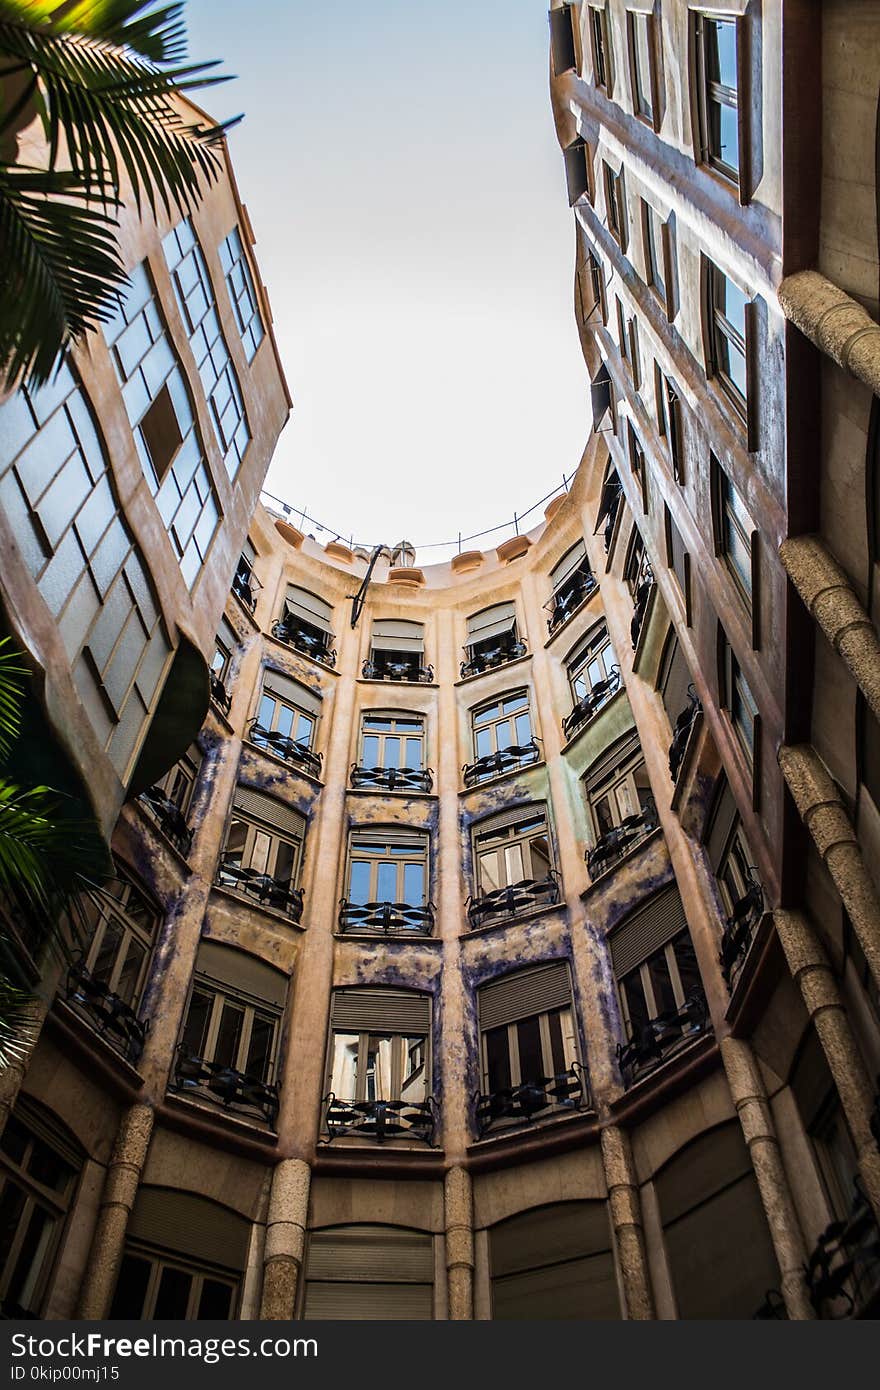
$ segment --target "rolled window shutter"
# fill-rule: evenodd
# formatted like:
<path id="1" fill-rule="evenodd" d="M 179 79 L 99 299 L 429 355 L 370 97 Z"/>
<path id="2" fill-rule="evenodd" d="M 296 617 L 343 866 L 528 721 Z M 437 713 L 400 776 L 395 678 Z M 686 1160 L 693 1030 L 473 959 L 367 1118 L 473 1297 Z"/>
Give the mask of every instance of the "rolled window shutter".
<path id="1" fill-rule="evenodd" d="M 324 600 L 309 591 L 294 585 L 288 585 L 286 600 L 289 607 L 295 615 L 309 624 L 329 633 L 331 629 L 332 606 Z"/>
<path id="2" fill-rule="evenodd" d="M 664 1226 L 674 1221 L 686 1212 L 706 1201 L 729 1184 L 752 1170 L 747 1148 L 738 1122 L 728 1122 L 701 1136 L 674 1155 L 656 1176 L 655 1183 Z"/>
<path id="3" fill-rule="evenodd" d="M 283 1008 L 287 996 L 288 976 L 284 973 L 258 958 L 236 948 L 212 941 L 201 941 L 196 962 L 196 972 L 201 976 L 221 985 L 234 988 L 279 1009 Z"/>
<path id="4" fill-rule="evenodd" d="M 413 1036 L 427 1035 L 430 1030 L 431 1000 L 429 995 L 379 988 L 353 988 L 334 990 L 331 1007 L 331 1026 L 337 1032 L 362 1032 L 391 1033 Z"/>
<path id="5" fill-rule="evenodd" d="M 222 616 L 217 634 L 217 638 L 228 651 L 233 651 L 239 642 L 236 632 L 227 618 Z"/>
<path id="6" fill-rule="evenodd" d="M 516 825 L 522 822 L 537 820 L 540 816 L 546 821 L 546 806 L 542 804 L 528 804 L 519 806 L 480 821 L 473 827 L 476 840 L 480 840 L 484 835 L 495 833 L 512 825 Z"/>
<path id="7" fill-rule="evenodd" d="M 483 986 L 478 991 L 478 1001 L 480 1028 L 484 1031 L 536 1015 L 549 1010 L 571 1007 L 571 989 L 567 961 L 559 960 L 530 969 L 515 972 Z"/>
<path id="8" fill-rule="evenodd" d="M 482 642 L 511 631 L 514 627 L 516 616 L 515 603 L 511 601 L 489 607 L 468 618 L 468 643 Z"/>
<path id="9" fill-rule="evenodd" d="M 433 1315 L 432 1285 L 378 1285 L 349 1283 L 309 1282 L 306 1287 L 304 1316 L 306 1320 L 375 1321 L 409 1320 L 430 1321 Z"/>
<path id="10" fill-rule="evenodd" d="M 733 795 L 725 777 L 722 790 L 716 798 L 715 805 L 705 843 L 712 871 L 717 873 L 738 818 L 738 812 Z"/>
<path id="11" fill-rule="evenodd" d="M 374 650 L 395 651 L 422 653 L 424 649 L 424 624 L 401 620 L 375 620 L 372 628 L 371 645 Z"/>
<path id="12" fill-rule="evenodd" d="M 630 764 L 641 752 L 637 731 L 633 729 L 619 739 L 598 759 L 590 767 L 586 775 L 586 783 L 588 794 L 592 795 L 615 773 Z"/>
<path id="13" fill-rule="evenodd" d="M 128 1238 L 204 1263 L 220 1266 L 228 1270 L 241 1272 L 245 1265 L 251 1228 L 251 1223 L 243 1216 L 206 1198 L 188 1192 L 156 1187 L 140 1186 L 127 1230 Z"/>
<path id="14" fill-rule="evenodd" d="M 404 1229 L 362 1225 L 313 1232 L 309 1237 L 304 1317 L 325 1320 L 431 1320 L 433 1312 L 433 1242 L 430 1234 Z"/>
<path id="15" fill-rule="evenodd" d="M 490 1228 L 489 1235 L 491 1272 L 494 1277 L 518 1272 L 547 1262 L 564 1261 L 611 1250 L 611 1234 L 606 1203 L 602 1201 L 571 1200 L 540 1207 L 507 1219 Z"/>
<path id="16" fill-rule="evenodd" d="M 678 887 L 670 886 L 659 893 L 648 903 L 633 914 L 610 934 L 609 943 L 615 975 L 618 980 L 639 965 L 681 931 L 687 929 L 687 923 Z"/>
<path id="17" fill-rule="evenodd" d="M 321 698 L 299 682 L 272 668 L 266 667 L 263 686 L 264 691 L 275 695 L 288 703 L 316 716 L 320 715 L 322 704 Z"/>
<path id="18" fill-rule="evenodd" d="M 305 830 L 305 821 L 302 815 L 293 808 L 275 799 L 255 791 L 248 787 L 240 785 L 235 790 L 234 807 L 242 811 L 245 815 L 257 818 L 271 828 L 294 836 L 301 839 Z"/>
<path id="19" fill-rule="evenodd" d="M 585 544 L 582 539 L 566 553 L 551 570 L 550 576 L 552 588 L 556 590 L 576 571 L 586 558 Z"/>

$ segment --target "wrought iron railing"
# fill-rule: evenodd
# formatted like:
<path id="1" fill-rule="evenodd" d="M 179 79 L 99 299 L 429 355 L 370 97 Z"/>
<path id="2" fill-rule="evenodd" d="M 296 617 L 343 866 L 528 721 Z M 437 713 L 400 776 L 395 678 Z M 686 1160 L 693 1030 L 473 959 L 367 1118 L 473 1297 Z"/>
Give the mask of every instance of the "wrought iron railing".
<path id="1" fill-rule="evenodd" d="M 576 731 L 593 717 L 619 690 L 621 681 L 619 668 L 615 665 L 611 667 L 608 676 L 594 685 L 577 703 L 569 714 L 562 721 L 563 732 L 566 739 L 571 739 Z"/>
<path id="2" fill-rule="evenodd" d="M 623 1044 L 617 1046 L 618 1064 L 626 1085 L 631 1085 L 642 1076 L 657 1068 L 696 1036 L 705 1033 L 708 1023 L 708 1012 L 705 998 L 701 990 L 693 990 L 679 1010 L 665 1012 L 650 1020 Z"/>
<path id="3" fill-rule="evenodd" d="M 478 675 L 524 656 L 527 650 L 526 643 L 521 639 L 515 639 L 484 650 L 465 649 L 471 654 L 460 664 L 460 674 L 462 679 L 472 676 Z"/>
<path id="4" fill-rule="evenodd" d="M 419 791 L 429 794 L 433 786 L 433 773 L 432 769 L 388 768 L 369 768 L 353 762 L 350 773 L 350 782 L 352 787 L 357 788 L 409 791 Z"/>
<path id="5" fill-rule="evenodd" d="M 473 763 L 462 768 L 464 787 L 469 788 L 509 771 L 530 765 L 540 760 L 541 751 L 534 735 L 527 744 L 510 746 L 482 756 Z"/>
<path id="6" fill-rule="evenodd" d="M 300 624 L 292 617 L 277 619 L 272 626 L 272 636 L 277 640 L 293 648 L 309 658 L 330 667 L 335 667 L 337 656 L 336 650 L 331 645 L 334 640 L 333 634 L 321 631 Z"/>
<path id="7" fill-rule="evenodd" d="M 130 1005 L 101 981 L 95 978 L 82 961 L 78 960 L 68 968 L 65 996 L 66 1001 L 110 1046 L 132 1065 L 136 1065 L 140 1058 L 149 1028 L 149 1019 L 141 1020 Z"/>
<path id="8" fill-rule="evenodd" d="M 393 659 L 389 654 L 374 652 L 362 663 L 362 675 L 364 679 L 430 684 L 434 679 L 434 669 L 432 665 L 423 665 L 417 656 L 409 657 L 400 654 Z"/>
<path id="9" fill-rule="evenodd" d="M 415 1138 L 434 1147 L 437 1118 L 437 1106 L 432 1096 L 422 1102 L 378 1100 L 356 1101 L 338 1098 L 331 1092 L 324 1099 L 324 1121 L 329 1140 L 352 1136 L 381 1144 L 389 1140 Z"/>
<path id="10" fill-rule="evenodd" d="M 490 1093 L 476 1093 L 473 1098 L 475 1120 L 478 1137 L 482 1139 L 493 1126 L 525 1121 L 534 1123 L 560 1113 L 589 1109 L 591 1102 L 586 1072 L 580 1063 L 574 1063 L 566 1072 L 550 1077 L 542 1077 Z"/>
<path id="11" fill-rule="evenodd" d="M 696 694 L 695 687 L 691 684 L 688 688 L 688 703 L 680 712 L 676 720 L 669 750 L 669 767 L 672 781 L 676 782 L 682 766 L 692 731 L 702 711 L 702 704 Z"/>
<path id="12" fill-rule="evenodd" d="M 251 721 L 248 738 L 255 746 L 271 752 L 285 761 L 298 764 L 314 777 L 320 777 L 322 768 L 322 754 L 313 752 L 304 744 L 276 731 L 268 731 L 256 718 Z"/>
<path id="13" fill-rule="evenodd" d="M 228 716 L 231 706 L 231 695 L 227 690 L 223 680 L 213 671 L 209 671 L 210 694 L 211 700 L 221 709 L 224 714 Z"/>
<path id="14" fill-rule="evenodd" d="M 854 1181 L 854 1194 L 847 1217 L 829 1224 L 820 1236 L 807 1261 L 805 1275 L 811 1301 L 818 1318 L 835 1319 L 875 1316 L 880 1309 L 880 1228 L 858 1177 Z"/>
<path id="15" fill-rule="evenodd" d="M 225 858 L 221 861 L 218 871 L 218 882 L 221 886 L 233 889 L 257 900 L 261 905 L 287 914 L 298 924 L 301 918 L 303 909 L 303 889 L 291 888 L 289 883 L 276 880 L 268 874 L 244 867 Z"/>
<path id="16" fill-rule="evenodd" d="M 555 905 L 560 899 L 559 875 L 554 869 L 546 877 L 539 880 L 526 879 L 514 884 L 480 895 L 467 897 L 465 905 L 471 929 L 479 927 L 486 919 L 515 917 L 539 907 Z"/>
<path id="17" fill-rule="evenodd" d="M 372 934 L 395 935 L 429 935 L 433 933 L 435 908 L 433 903 L 418 905 L 385 901 L 381 901 L 358 904 L 343 898 L 340 902 L 338 921 L 340 932 L 368 932 Z"/>
<path id="18" fill-rule="evenodd" d="M 649 604 L 650 599 L 655 587 L 655 580 L 649 564 L 644 566 L 644 576 L 640 581 L 635 593 L 634 602 L 634 609 L 631 622 L 631 638 L 633 650 L 637 649 Z"/>
<path id="19" fill-rule="evenodd" d="M 188 856 L 191 848 L 193 833 L 176 803 L 170 800 L 161 788 L 153 786 L 140 793 L 139 799 L 162 832 L 175 846 L 184 857 Z"/>
<path id="20" fill-rule="evenodd" d="M 615 826 L 600 836 L 595 845 L 588 849 L 585 856 L 590 877 L 594 880 L 614 865 L 657 828 L 659 822 L 653 797 L 649 796 L 640 812 L 624 818 L 619 825 Z"/>
<path id="21" fill-rule="evenodd" d="M 229 1067 L 202 1058 L 179 1045 L 171 1084 L 174 1090 L 221 1106 L 224 1110 L 263 1120 L 271 1127 L 275 1128 L 279 1105 L 279 1087 Z"/>
<path id="22" fill-rule="evenodd" d="M 261 586 L 253 574 L 239 569 L 233 577 L 231 588 L 234 593 L 251 613 L 255 612 L 256 602 L 256 595 Z"/>
<path id="23" fill-rule="evenodd" d="M 551 636 L 569 617 L 573 615 L 596 590 L 598 586 L 596 578 L 591 571 L 578 570 L 576 574 L 563 583 L 550 599 L 550 615 L 547 620 L 548 632 Z"/>
<path id="24" fill-rule="evenodd" d="M 764 913 L 764 892 L 762 884 L 749 873 L 749 888 L 736 903 L 723 928 L 719 958 L 724 978 L 728 988 L 732 992 L 746 959 L 755 933 Z"/>

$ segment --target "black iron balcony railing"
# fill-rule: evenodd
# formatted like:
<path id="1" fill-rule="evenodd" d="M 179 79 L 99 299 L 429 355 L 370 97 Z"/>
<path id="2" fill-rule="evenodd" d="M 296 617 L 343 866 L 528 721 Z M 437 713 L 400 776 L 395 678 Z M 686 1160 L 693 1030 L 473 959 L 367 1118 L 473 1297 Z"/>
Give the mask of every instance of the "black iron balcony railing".
<path id="1" fill-rule="evenodd" d="M 303 912 L 303 889 L 291 887 L 289 883 L 278 881 L 266 873 L 261 873 L 251 868 L 247 868 L 225 858 L 221 861 L 218 871 L 218 884 L 254 898 L 262 905 L 287 914 L 298 924 Z"/>
<path id="2" fill-rule="evenodd" d="M 663 1012 L 643 1026 L 624 1044 L 617 1044 L 618 1064 L 626 1085 L 630 1086 L 644 1075 L 656 1069 L 696 1037 L 706 1032 L 708 1023 L 708 1012 L 706 1002 L 701 990 L 695 990 L 689 995 L 679 1010 Z"/>
<path id="3" fill-rule="evenodd" d="M 211 700 L 220 708 L 224 715 L 228 715 L 231 707 L 231 695 L 227 690 L 223 680 L 214 672 L 209 672 L 210 692 Z"/>
<path id="4" fill-rule="evenodd" d="M 434 669 L 432 665 L 423 665 L 418 656 L 413 655 L 373 652 L 362 664 L 362 675 L 364 679 L 395 681 L 428 684 L 434 681 Z"/>
<path id="5" fill-rule="evenodd" d="M 764 912 L 764 892 L 762 884 L 749 873 L 749 888 L 735 904 L 730 915 L 726 920 L 722 934 L 719 959 L 726 984 L 732 992 L 747 957 L 753 938 Z"/>
<path id="6" fill-rule="evenodd" d="M 619 825 L 615 826 L 600 836 L 595 845 L 586 852 L 586 861 L 590 877 L 594 880 L 614 865 L 657 828 L 659 822 L 653 797 L 648 797 L 641 811 L 624 818 Z"/>
<path id="7" fill-rule="evenodd" d="M 262 586 L 251 571 L 239 567 L 234 576 L 231 585 L 233 592 L 251 613 L 255 612 L 257 594 Z"/>
<path id="8" fill-rule="evenodd" d="M 818 1318 L 833 1319 L 876 1317 L 880 1307 L 880 1228 L 858 1177 L 854 1181 L 854 1196 L 847 1216 L 828 1225 L 819 1237 L 805 1267 L 805 1275 L 811 1301 Z"/>
<path id="9" fill-rule="evenodd" d="M 579 700 L 570 713 L 562 721 L 563 735 L 569 740 L 585 724 L 616 694 L 620 687 L 620 671 L 616 665 L 611 667 L 608 676 L 599 682 Z"/>
<path id="10" fill-rule="evenodd" d="M 310 658 L 330 667 L 335 667 L 337 656 L 336 650 L 331 645 L 334 640 L 333 634 L 302 624 L 292 614 L 275 621 L 272 626 L 272 636 Z"/>
<path id="11" fill-rule="evenodd" d="M 517 638 L 505 641 L 489 648 L 473 650 L 467 647 L 468 659 L 460 664 L 460 674 L 462 679 L 481 674 L 487 671 L 508 663 L 525 655 L 527 650 L 525 641 Z"/>
<path id="12" fill-rule="evenodd" d="M 174 1090 L 221 1106 L 224 1110 L 262 1120 L 274 1130 L 279 1106 L 279 1087 L 229 1067 L 206 1060 L 179 1045 L 171 1084 Z"/>
<path id="13" fill-rule="evenodd" d="M 153 786 L 140 793 L 139 800 L 165 835 L 184 857 L 188 856 L 192 845 L 193 831 L 187 824 L 179 807 L 160 788 Z"/>
<path id="14" fill-rule="evenodd" d="M 655 587 L 655 581 L 650 565 L 645 565 L 643 575 L 636 590 L 634 598 L 634 609 L 631 624 L 631 639 L 634 651 L 638 646 L 649 604 L 650 599 Z"/>
<path id="15" fill-rule="evenodd" d="M 550 615 L 547 620 L 548 632 L 550 636 L 571 616 L 577 611 L 596 590 L 598 586 L 595 576 L 588 570 L 579 570 L 561 585 L 550 601 Z"/>
<path id="16" fill-rule="evenodd" d="M 534 1123 L 561 1113 L 589 1109 L 591 1101 L 586 1072 L 580 1063 L 574 1063 L 566 1072 L 550 1077 L 542 1077 L 490 1093 L 476 1093 L 473 1098 L 476 1127 L 480 1140 L 493 1126 L 523 1121 Z"/>
<path id="17" fill-rule="evenodd" d="M 378 789 L 393 791 L 419 791 L 429 794 L 433 786 L 433 773 L 431 769 L 387 768 L 368 768 L 353 762 L 350 773 L 350 783 L 353 788 Z"/>
<path id="18" fill-rule="evenodd" d="M 532 736 L 527 744 L 510 746 L 482 756 L 462 769 L 464 786 L 470 788 L 509 771 L 536 763 L 542 756 L 536 737 Z"/>
<path id="19" fill-rule="evenodd" d="M 339 1099 L 331 1092 L 324 1099 L 325 1112 L 324 1119 L 329 1141 L 352 1136 L 382 1144 L 387 1140 L 404 1139 L 416 1139 L 434 1147 L 437 1118 L 437 1108 L 433 1096 L 422 1102 L 376 1100 L 358 1101 Z"/>
<path id="20" fill-rule="evenodd" d="M 251 721 L 248 737 L 251 743 L 274 754 L 285 761 L 297 764 L 303 768 L 312 776 L 316 778 L 320 777 L 322 768 L 322 754 L 316 754 L 304 744 L 276 731 L 268 731 L 256 718 Z"/>
<path id="21" fill-rule="evenodd" d="M 67 1004 L 75 1009 L 95 1031 L 102 1038 L 131 1065 L 136 1065 L 140 1058 L 149 1028 L 149 1020 L 140 1020 L 130 1005 L 104 983 L 93 976 L 80 959 L 68 968 L 65 996 Z"/>
<path id="22" fill-rule="evenodd" d="M 366 932 L 385 935 L 429 935 L 433 933 L 435 908 L 433 903 L 418 905 L 385 901 L 357 904 L 343 898 L 340 902 L 338 921 L 341 932 Z"/>
<path id="23" fill-rule="evenodd" d="M 556 905 L 560 896 L 558 871 L 552 870 L 546 877 L 539 880 L 526 879 L 514 884 L 480 895 L 468 897 L 465 904 L 471 929 L 477 928 L 487 920 L 515 917 L 539 907 Z"/>
<path id="24" fill-rule="evenodd" d="M 676 720 L 669 750 L 669 766 L 672 782 L 676 782 L 684 760 L 691 734 L 702 711 L 702 704 L 696 694 L 695 687 L 691 684 L 688 688 L 688 703 L 680 712 Z"/>

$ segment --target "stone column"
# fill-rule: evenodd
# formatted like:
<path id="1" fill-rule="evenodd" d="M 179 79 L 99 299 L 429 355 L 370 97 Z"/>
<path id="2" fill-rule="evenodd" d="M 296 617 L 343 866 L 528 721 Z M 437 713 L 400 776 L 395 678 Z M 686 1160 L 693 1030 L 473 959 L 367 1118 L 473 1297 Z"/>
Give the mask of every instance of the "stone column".
<path id="1" fill-rule="evenodd" d="M 650 1320 L 656 1317 L 646 1254 L 639 1189 L 629 1136 L 619 1126 L 609 1126 L 601 1130 L 601 1148 L 611 1216 L 624 1292 L 627 1318 L 634 1320 Z"/>
<path id="2" fill-rule="evenodd" d="M 749 1151 L 780 1271 L 781 1291 L 790 1320 L 808 1320 L 814 1317 L 804 1278 L 806 1256 L 803 1239 L 784 1168 L 765 1088 L 754 1052 L 746 1041 L 728 1036 L 721 1041 L 720 1048 L 731 1093 Z"/>
<path id="3" fill-rule="evenodd" d="M 127 1228 L 147 1154 L 154 1121 L 154 1110 L 146 1104 L 136 1104 L 128 1109 L 122 1117 L 107 1172 L 87 1266 L 80 1293 L 76 1317 L 85 1320 L 101 1320 L 108 1316 L 121 1260 Z"/>
<path id="4" fill-rule="evenodd" d="M 825 950 L 809 922 L 802 913 L 775 910 L 774 921 L 792 976 L 799 987 L 806 1007 L 821 1042 L 856 1149 L 865 1191 L 880 1221 L 880 1152 L 871 1130 L 873 1091 Z"/>
<path id="5" fill-rule="evenodd" d="M 297 1294 L 303 1259 L 311 1176 L 310 1166 L 302 1159 L 288 1159 L 280 1161 L 274 1170 L 270 1195 L 263 1268 L 263 1285 L 260 1318 L 264 1320 L 290 1320 L 294 1318 Z"/>
<path id="6" fill-rule="evenodd" d="M 448 1320 L 472 1320 L 474 1315 L 474 1249 L 472 1181 L 469 1174 L 463 1167 L 453 1167 L 447 1172 L 445 1182 L 445 1228 L 448 1293 Z"/>

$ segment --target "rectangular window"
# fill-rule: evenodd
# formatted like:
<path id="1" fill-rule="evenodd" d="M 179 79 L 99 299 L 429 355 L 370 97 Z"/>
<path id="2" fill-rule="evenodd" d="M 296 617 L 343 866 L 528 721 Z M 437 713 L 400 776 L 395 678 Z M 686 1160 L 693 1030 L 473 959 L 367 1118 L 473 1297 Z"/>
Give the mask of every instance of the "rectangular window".
<path id="1" fill-rule="evenodd" d="M 612 58 L 606 8 L 605 3 L 600 7 L 591 4 L 588 8 L 588 19 L 592 59 L 594 84 L 610 95 L 613 83 Z"/>
<path id="2" fill-rule="evenodd" d="M 147 968 L 159 922 L 159 913 L 129 878 L 120 871 L 120 875 L 103 886 L 82 894 L 77 903 L 77 918 L 89 940 L 82 966 L 92 982 L 118 998 L 133 1011 L 137 1009 L 145 981 Z"/>
<path id="3" fill-rule="evenodd" d="M 562 623 L 572 616 L 595 590 L 596 584 L 586 552 L 585 543 L 581 540 L 571 547 L 555 565 L 551 571 L 552 596 L 544 606 L 548 613 L 548 631 L 552 635 Z"/>
<path id="4" fill-rule="evenodd" d="M 304 709 L 294 702 L 296 692 L 280 693 L 266 683 L 260 699 L 257 721 L 261 731 L 278 735 L 280 740 L 287 740 L 305 750 L 312 749 L 316 729 L 317 717 L 312 709 Z"/>
<path id="5" fill-rule="evenodd" d="M 375 619 L 372 628 L 370 654 L 363 664 L 362 675 L 365 679 L 428 683 L 433 680 L 433 668 L 424 664 L 424 624 L 412 621 L 395 619 Z"/>
<path id="6" fill-rule="evenodd" d="M 552 65 L 554 75 L 557 76 L 576 68 L 575 26 L 578 14 L 578 8 L 570 4 L 564 4 L 549 11 Z"/>
<path id="7" fill-rule="evenodd" d="M 670 307 L 671 277 L 669 228 L 660 215 L 650 204 L 642 199 L 641 205 L 647 282 L 661 302 L 668 317 Z"/>
<path id="8" fill-rule="evenodd" d="M 598 307 L 603 324 L 607 322 L 607 307 L 604 277 L 600 260 L 592 249 L 587 249 L 583 274 L 579 273 L 578 282 L 581 289 L 581 318 L 584 323 L 590 318 Z M 582 277 L 585 282 L 582 287 Z"/>
<path id="9" fill-rule="evenodd" d="M 740 21 L 732 17 L 698 13 L 694 18 L 694 33 L 697 70 L 697 94 L 701 151 L 703 160 L 738 185 L 741 171 L 741 124 L 739 78 Z"/>
<path id="10" fill-rule="evenodd" d="M 679 530 L 668 507 L 664 505 L 665 534 L 667 557 L 667 563 L 675 577 L 684 600 L 687 621 L 690 625 L 691 612 L 690 595 L 690 557 L 686 550 Z"/>
<path id="11" fill-rule="evenodd" d="M 70 1205 L 75 1192 L 78 1168 L 68 1143 L 58 1150 L 27 1124 L 22 1109 L 18 1108 L 7 1121 L 0 1143 L 0 1211 L 2 1215 L 2 1232 L 0 1236 L 0 1309 L 5 1319 L 33 1319 L 39 1317 L 48 1282 Z"/>
<path id="12" fill-rule="evenodd" d="M 518 885 L 528 880 L 539 881 L 548 877 L 553 867 L 545 812 L 540 810 L 526 814 L 509 824 L 476 832 L 474 841 L 477 885 L 479 895 L 490 894 L 502 888 Z"/>
<path id="13" fill-rule="evenodd" d="M 220 1271 L 203 1270 L 181 1261 L 159 1257 L 133 1247 L 126 1247 L 109 1318 L 141 1321 L 166 1320 L 227 1320 L 234 1317 L 238 1290 L 238 1280 Z"/>
<path id="14" fill-rule="evenodd" d="M 711 455 L 711 465 L 716 506 L 716 542 L 718 551 L 723 557 L 741 595 L 750 609 L 752 604 L 756 537 L 755 527 L 738 491 L 714 455 Z"/>
<path id="15" fill-rule="evenodd" d="M 589 145 L 581 137 L 577 138 L 563 149 L 564 162 L 569 206 L 574 206 L 584 195 L 591 203 L 593 199 L 591 154 Z"/>
<path id="16" fill-rule="evenodd" d="M 220 245 L 219 254 L 234 314 L 241 336 L 248 363 L 252 361 L 265 333 L 250 267 L 246 256 L 238 227 L 236 227 Z"/>
<path id="17" fill-rule="evenodd" d="M 331 1010 L 331 1042 L 328 1060 L 328 1089 L 336 1100 L 371 1107 L 376 1102 L 405 1102 L 414 1106 L 425 1105 L 431 1092 L 430 1037 L 430 997 L 384 989 L 343 989 L 334 992 Z"/>
<path id="18" fill-rule="evenodd" d="M 502 773 L 538 761 L 540 753 L 532 731 L 527 691 L 518 691 L 480 707 L 472 712 L 474 762 L 464 769 L 464 780 L 467 787 L 478 784 Z"/>
<path id="19" fill-rule="evenodd" d="M 279 640 L 293 647 L 307 657 L 331 666 L 335 665 L 336 653 L 332 645 L 334 638 L 331 628 L 333 609 L 327 601 L 302 587 L 290 584 L 287 589 L 282 616 L 272 627 L 272 634 Z"/>
<path id="20" fill-rule="evenodd" d="M 420 716 L 373 713 L 365 713 L 362 718 L 360 760 L 362 766 L 369 769 L 421 771 L 425 765 L 424 748 L 425 728 L 424 719 Z"/>
<path id="21" fill-rule="evenodd" d="M 665 945 L 648 956 L 638 967 L 619 978 L 618 985 L 625 1027 L 629 1038 L 642 1039 L 652 1021 L 662 1018 L 668 1030 L 677 1029 L 679 1034 L 689 1031 L 690 1023 L 686 1018 L 673 1021 L 683 1008 L 687 999 L 697 991 L 702 996 L 702 984 L 689 932 L 685 929 Z"/>
<path id="22" fill-rule="evenodd" d="M 465 649 L 466 659 L 461 666 L 461 678 L 480 674 L 524 655 L 526 650 L 525 644 L 518 635 L 515 605 L 513 601 L 495 605 L 469 617 L 467 621 L 468 640 Z"/>
<path id="23" fill-rule="evenodd" d="M 595 834 L 597 841 L 632 817 L 639 817 L 654 806 L 648 775 L 640 749 L 636 748 L 627 758 L 620 762 L 600 780 L 594 775 L 588 777 L 588 796 Z"/>
<path id="24" fill-rule="evenodd" d="M 577 703 L 594 692 L 597 687 L 609 681 L 614 673 L 619 672 L 617 661 L 607 628 L 603 622 L 591 632 L 567 663 L 568 676 L 574 701 Z"/>
<path id="25" fill-rule="evenodd" d="M 301 861 L 304 824 L 301 816 L 282 803 L 240 786 L 232 813 L 224 851 L 218 870 L 218 884 L 250 895 L 264 905 L 298 918 L 301 907 L 301 898 L 296 889 Z"/>
<path id="26" fill-rule="evenodd" d="M 723 665 L 723 700 L 743 749 L 751 766 L 755 765 L 760 718 L 757 704 L 730 645 L 722 629 L 721 638 Z"/>
<path id="27" fill-rule="evenodd" d="M 417 907 L 424 906 L 429 899 L 428 870 L 428 841 L 424 835 L 403 832 L 392 834 L 378 830 L 375 834 L 364 830 L 351 833 L 346 897 L 349 903 L 357 906 L 406 904 Z"/>
<path id="28" fill-rule="evenodd" d="M 638 483 L 642 497 L 643 511 L 646 515 L 649 510 L 647 468 L 645 453 L 639 437 L 634 428 L 631 420 L 627 420 L 627 442 L 630 465 L 632 472 Z"/>
<path id="29" fill-rule="evenodd" d="M 627 11 L 626 19 L 630 61 L 633 109 L 638 117 L 654 126 L 659 116 L 656 86 L 656 68 L 654 52 L 654 21 L 652 15 L 634 11 Z"/>
<path id="30" fill-rule="evenodd" d="M 706 262 L 706 322 L 710 373 L 717 376 L 723 389 L 743 419 L 747 418 L 748 384 L 747 357 L 747 325 L 749 302 L 743 292 L 711 262 Z"/>
<path id="31" fill-rule="evenodd" d="M 577 1051 L 571 1006 L 531 1015 L 484 1031 L 481 1038 L 484 1095 L 496 1102 L 497 1119 L 503 1118 L 509 1096 L 504 1093 L 520 1087 L 534 1087 L 548 1107 L 550 1103 L 545 1090 L 548 1080 L 565 1076 L 577 1058 Z M 520 1118 L 514 1111 L 509 1118 Z"/>
<path id="32" fill-rule="evenodd" d="M 622 250 L 626 251 L 627 239 L 627 224 L 623 177 L 623 170 L 615 173 L 607 163 L 603 161 L 603 168 L 606 202 L 606 209 L 608 230 Z"/>
<path id="33" fill-rule="evenodd" d="M 667 440 L 674 479 L 679 484 L 684 484 L 684 457 L 681 426 L 681 415 L 679 394 L 673 382 L 665 376 L 658 364 L 655 364 L 655 391 L 659 434 Z"/>

